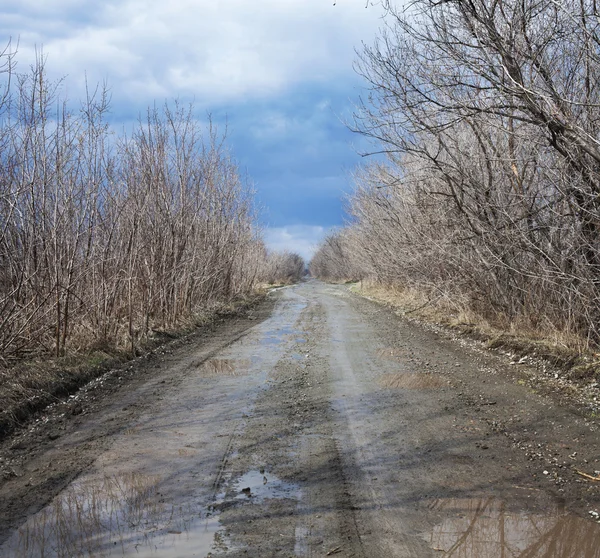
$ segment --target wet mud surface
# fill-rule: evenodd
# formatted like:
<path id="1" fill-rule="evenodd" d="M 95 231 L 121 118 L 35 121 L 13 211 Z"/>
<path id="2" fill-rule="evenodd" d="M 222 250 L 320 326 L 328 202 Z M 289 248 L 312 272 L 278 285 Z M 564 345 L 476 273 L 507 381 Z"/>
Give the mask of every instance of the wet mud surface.
<path id="1" fill-rule="evenodd" d="M 521 372 L 505 358 L 399 319 L 390 310 L 350 293 L 345 286 L 331 286 L 312 281 L 274 293 L 274 302 L 247 319 L 238 320 L 155 359 L 136 362 L 130 372 L 117 373 L 53 410 L 0 447 L 2 482 L 0 486 L 0 556 L 56 556 L 395 557 L 600 557 L 600 482 L 594 481 L 600 466 L 597 420 L 549 393 L 539 394 L 519 380 Z"/>

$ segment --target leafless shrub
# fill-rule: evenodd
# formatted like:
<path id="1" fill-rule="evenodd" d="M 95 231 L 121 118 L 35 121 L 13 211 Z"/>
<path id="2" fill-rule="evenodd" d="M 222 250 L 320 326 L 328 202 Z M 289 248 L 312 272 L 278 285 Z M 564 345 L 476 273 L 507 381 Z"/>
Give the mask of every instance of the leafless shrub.
<path id="1" fill-rule="evenodd" d="M 298 282 L 304 276 L 305 270 L 305 263 L 303 258 L 298 254 L 287 251 L 280 252 L 276 251 L 265 251 L 265 263 L 261 275 L 263 282 L 270 284 L 290 284 Z"/>
<path id="2" fill-rule="evenodd" d="M 109 100 L 106 88 L 91 90 L 76 111 L 61 95 L 61 85 L 47 80 L 44 57 L 40 55 L 28 72 L 18 75 L 12 67 L 12 56 L 4 52 L 4 78 L 0 109 L 0 355 L 5 363 L 28 354 L 53 353 L 58 356 L 81 349 L 115 347 L 135 352 L 141 341 L 155 329 L 175 328 L 193 321 L 196 314 L 250 292 L 257 283 L 264 250 L 253 205 L 253 191 L 240 175 L 222 137 L 211 123 L 205 130 L 194 118 L 192 107 L 183 107 L 178 103 L 150 109 L 129 136 L 113 134 L 107 122 Z"/>
<path id="3" fill-rule="evenodd" d="M 309 271 L 311 276 L 334 282 L 350 281 L 361 277 L 365 267 L 361 266 L 358 260 L 358 253 L 353 251 L 358 243 L 352 244 L 352 237 L 353 229 L 348 228 L 339 230 L 329 234 L 322 242 L 312 259 L 309 265 Z"/>

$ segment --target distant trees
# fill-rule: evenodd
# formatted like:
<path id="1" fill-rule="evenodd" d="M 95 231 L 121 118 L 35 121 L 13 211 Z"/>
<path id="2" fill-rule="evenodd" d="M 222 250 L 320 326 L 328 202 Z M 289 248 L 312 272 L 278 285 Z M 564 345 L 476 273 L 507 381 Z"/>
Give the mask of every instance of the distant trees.
<path id="1" fill-rule="evenodd" d="M 191 321 L 203 310 L 249 292 L 256 285 L 264 263 L 264 245 L 258 230 L 251 188 L 244 182 L 221 137 L 212 125 L 202 129 L 189 108 L 176 103 L 148 110 L 129 135 L 113 133 L 107 119 L 109 107 L 107 92 L 100 88 L 89 93 L 76 110 L 60 97 L 60 83 L 49 82 L 41 56 L 27 73 L 16 74 L 8 51 L 3 54 L 5 64 L 0 113 L 0 359 L 5 362 L 31 352 L 59 354 L 92 346 L 118 346 L 133 351 L 154 328 L 171 328 Z"/>
<path id="2" fill-rule="evenodd" d="M 363 269 L 356 260 L 358 255 L 352 242 L 350 237 L 354 231 L 350 229 L 344 229 L 331 233 L 325 237 L 309 264 L 309 269 L 311 276 L 334 282 L 341 282 L 353 279 L 359 278 Z"/>
<path id="3" fill-rule="evenodd" d="M 291 284 L 300 281 L 304 275 L 306 266 L 303 258 L 298 254 L 287 251 L 265 251 L 265 263 L 262 269 L 261 278 L 265 283 L 272 284 Z"/>
<path id="4" fill-rule="evenodd" d="M 350 225 L 336 235 L 357 272 L 374 279 L 454 294 L 486 318 L 507 324 L 521 320 L 534 327 L 575 333 L 596 345 L 600 340 L 600 104 L 598 98 L 600 79 L 600 22 L 595 1 L 581 0 L 550 2 L 535 0 L 417 0 L 402 10 L 388 1 L 387 27 L 373 46 L 364 49 L 356 66 L 372 88 L 358 113 L 354 128 L 373 139 L 387 160 L 367 166 L 357 175 L 357 189 L 349 201 Z M 315 257 L 317 262 L 332 251 L 330 240 Z"/>

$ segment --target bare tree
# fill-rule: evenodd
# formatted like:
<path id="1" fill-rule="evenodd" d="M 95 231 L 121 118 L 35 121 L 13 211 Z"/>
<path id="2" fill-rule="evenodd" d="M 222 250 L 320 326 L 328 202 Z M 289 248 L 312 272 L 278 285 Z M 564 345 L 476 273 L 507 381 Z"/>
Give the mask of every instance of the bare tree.
<path id="1" fill-rule="evenodd" d="M 276 251 L 265 251 L 264 256 L 265 262 L 262 269 L 262 276 L 263 281 L 269 284 L 290 284 L 295 283 L 301 280 L 305 273 L 306 265 L 303 258 L 298 254 L 287 251 L 280 252 Z"/>
<path id="2" fill-rule="evenodd" d="M 386 154 L 387 163 L 371 165 L 357 176 L 357 188 L 349 202 L 350 223 L 341 235 L 352 264 L 376 280 L 450 293 L 486 318 L 506 325 L 522 319 L 535 327 L 578 333 L 582 338 L 598 342 L 599 295 L 598 284 L 600 206 L 598 192 L 600 173 L 597 89 L 600 75 L 598 51 L 598 17 L 594 1 L 553 2 L 505 0 L 417 0 L 404 9 L 387 2 L 387 27 L 375 44 L 363 50 L 356 67 L 372 88 L 359 110 L 353 128 L 373 139 L 376 151 Z M 319 255 L 328 254 L 327 264 L 341 271 L 333 250 L 325 245 Z"/>
<path id="3" fill-rule="evenodd" d="M 15 74 L 11 55 L 4 53 L 6 78 L 0 108 L 0 154 L 2 161 L 0 184 L 0 356 L 5 362 L 32 352 L 60 354 L 97 347 L 126 349 L 134 354 L 141 341 L 157 329 L 178 328 L 209 310 L 251 292 L 259 281 L 262 245 L 251 185 L 241 177 L 222 136 L 212 124 L 201 128 L 191 107 L 177 103 L 151 108 L 129 136 L 112 134 L 106 120 L 110 100 L 105 86 L 89 91 L 77 110 L 61 95 L 61 83 L 49 83 L 42 53 L 27 73 Z"/>

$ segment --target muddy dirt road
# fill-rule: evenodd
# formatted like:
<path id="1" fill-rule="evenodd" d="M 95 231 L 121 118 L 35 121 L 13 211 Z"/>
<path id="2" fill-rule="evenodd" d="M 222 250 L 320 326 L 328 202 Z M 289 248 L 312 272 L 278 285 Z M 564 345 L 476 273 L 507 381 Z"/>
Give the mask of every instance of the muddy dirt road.
<path id="1" fill-rule="evenodd" d="M 54 413 L 55 427 L 33 426 L 5 446 L 2 460 L 17 464 L 0 487 L 0 556 L 91 556 L 364 557 L 600 557 L 600 527 L 591 512 L 600 512 L 599 484 L 580 475 L 577 470 L 594 476 L 600 468 L 597 425 L 582 412 L 529 389 L 519 381 L 520 368 L 472 343 L 466 343 L 403 321 L 387 309 L 350 293 L 347 288 L 312 281 L 274 293 L 275 305 L 268 318 L 230 326 L 235 330 L 173 351 L 158 362 L 142 365 L 155 370 L 111 395 L 91 413 Z M 41 445 L 39 432 L 51 438 Z"/>

